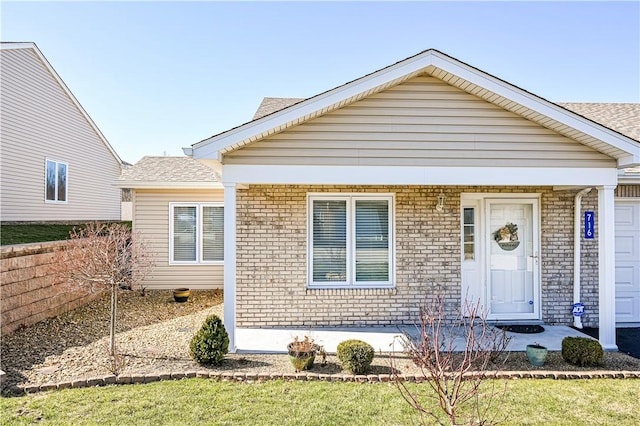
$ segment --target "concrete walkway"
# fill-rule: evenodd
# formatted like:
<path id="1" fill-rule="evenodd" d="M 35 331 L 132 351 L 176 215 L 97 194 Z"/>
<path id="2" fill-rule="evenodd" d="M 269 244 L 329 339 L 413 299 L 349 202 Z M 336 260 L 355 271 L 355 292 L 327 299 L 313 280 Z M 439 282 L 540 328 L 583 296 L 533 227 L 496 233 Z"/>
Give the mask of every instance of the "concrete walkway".
<path id="1" fill-rule="evenodd" d="M 328 352 L 336 352 L 337 345 L 344 340 L 353 339 L 362 340 L 372 345 L 377 352 L 401 351 L 402 347 L 400 338 L 405 332 L 413 336 L 419 335 L 418 330 L 412 326 L 391 326 L 387 327 L 331 328 L 270 328 L 266 329 L 242 328 L 236 329 L 236 345 L 239 353 L 286 353 L 286 346 L 297 336 L 301 339 L 305 336 L 311 337 Z M 526 345 L 535 343 L 545 346 L 551 351 L 560 351 L 562 339 L 569 336 L 576 337 L 588 337 L 582 333 L 572 328 L 565 326 L 554 326 L 544 325 L 545 332 L 534 334 L 524 334 L 507 332 L 507 337 L 511 338 L 507 351 L 526 351 Z M 462 347 L 463 341 L 453 343 L 457 347 Z"/>

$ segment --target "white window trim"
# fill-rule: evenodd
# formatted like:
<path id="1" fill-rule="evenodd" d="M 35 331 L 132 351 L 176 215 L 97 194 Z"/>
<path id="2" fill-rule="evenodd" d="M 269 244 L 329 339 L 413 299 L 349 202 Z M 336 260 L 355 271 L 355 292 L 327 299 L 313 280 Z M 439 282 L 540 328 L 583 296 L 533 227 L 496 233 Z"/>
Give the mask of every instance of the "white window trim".
<path id="1" fill-rule="evenodd" d="M 202 212 L 204 207 L 224 207 L 224 203 L 220 202 L 208 202 L 204 203 L 200 202 L 173 202 L 169 204 L 169 265 L 224 265 L 224 260 L 206 261 L 202 259 L 202 243 L 203 239 Z M 196 261 L 180 261 L 174 260 L 174 239 L 173 235 L 174 227 L 174 207 L 196 207 L 196 226 L 197 230 L 196 237 Z"/>
<path id="2" fill-rule="evenodd" d="M 314 289 L 348 289 L 371 288 L 395 288 L 395 248 L 396 244 L 395 207 L 395 193 L 348 193 L 307 193 L 307 288 Z M 356 282 L 355 277 L 356 262 L 354 238 L 353 234 L 355 221 L 355 200 L 384 200 L 389 202 L 389 282 Z M 347 277 L 346 282 L 313 282 L 313 273 L 312 245 L 313 239 L 313 200 L 347 200 L 347 226 L 346 233 L 347 243 L 346 247 L 347 255 Z"/>
<path id="3" fill-rule="evenodd" d="M 68 204 L 69 196 L 69 166 L 67 162 L 60 161 L 49 158 L 45 158 L 44 179 L 44 199 L 45 203 L 56 204 Z M 66 200 L 62 201 L 57 200 L 58 194 L 58 164 L 63 164 L 66 168 L 66 189 L 65 187 Z M 56 200 L 51 200 L 47 199 L 47 165 L 49 161 L 55 164 L 54 192 Z"/>

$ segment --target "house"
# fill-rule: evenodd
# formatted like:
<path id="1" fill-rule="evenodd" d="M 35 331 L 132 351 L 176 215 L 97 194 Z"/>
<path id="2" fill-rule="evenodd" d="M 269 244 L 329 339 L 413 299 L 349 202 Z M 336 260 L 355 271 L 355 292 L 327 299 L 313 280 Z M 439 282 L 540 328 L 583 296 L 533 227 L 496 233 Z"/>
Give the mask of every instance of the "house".
<path id="1" fill-rule="evenodd" d="M 0 47 L 0 110 L 1 116 L 0 131 L 1 149 L 0 200 L 1 206 L 0 221 L 5 222 L 73 222 L 103 220 L 120 220 L 121 191 L 112 184 L 121 172 L 121 160 L 92 120 L 35 44 L 1 42 Z"/>
<path id="2" fill-rule="evenodd" d="M 193 145 L 184 152 L 221 173 L 224 196 L 224 269 L 225 325 L 229 333 L 231 351 L 244 345 L 235 339 L 238 328 L 414 324 L 420 303 L 437 295 L 444 296 L 449 313 L 459 309 L 465 300 L 481 302 L 491 321 L 572 325 L 575 311 L 583 325 L 600 327 L 600 341 L 606 350 L 616 350 L 616 197 L 633 198 L 632 209 L 638 209 L 637 178 L 619 177 L 619 171 L 640 166 L 637 120 L 631 120 L 631 135 L 589 119 L 587 111 L 575 112 L 546 100 L 436 50 L 428 50 L 343 85 L 255 119 Z M 639 288 L 636 274 L 634 292 L 636 301 Z"/>
<path id="3" fill-rule="evenodd" d="M 168 289 L 187 287 L 192 289 L 223 288 L 224 215 L 223 210 L 223 188 L 217 173 L 210 168 L 189 157 L 156 157 L 146 156 L 133 166 L 125 168 L 115 184 L 121 188 L 131 188 L 133 230 L 143 236 L 151 254 L 153 268 L 141 284 L 148 289 Z"/>

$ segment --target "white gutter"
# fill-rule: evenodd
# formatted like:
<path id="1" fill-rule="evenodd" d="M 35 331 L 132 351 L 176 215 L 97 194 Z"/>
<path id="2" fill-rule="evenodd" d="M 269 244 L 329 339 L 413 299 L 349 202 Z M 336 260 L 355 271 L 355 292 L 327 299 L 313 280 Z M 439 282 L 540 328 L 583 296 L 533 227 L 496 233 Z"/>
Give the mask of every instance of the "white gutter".
<path id="1" fill-rule="evenodd" d="M 590 192 L 593 188 L 586 188 L 577 193 L 574 200 L 574 259 L 573 300 L 573 304 L 580 303 L 581 293 L 580 267 L 581 257 L 581 200 L 584 195 Z M 583 328 L 582 322 L 580 316 L 574 316 L 574 326 L 579 329 Z"/>

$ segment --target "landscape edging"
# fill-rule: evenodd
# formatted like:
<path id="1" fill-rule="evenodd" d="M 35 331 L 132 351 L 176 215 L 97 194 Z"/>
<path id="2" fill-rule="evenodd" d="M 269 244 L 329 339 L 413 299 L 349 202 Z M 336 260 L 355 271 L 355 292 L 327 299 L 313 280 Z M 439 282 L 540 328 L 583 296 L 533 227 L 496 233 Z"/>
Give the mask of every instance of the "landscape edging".
<path id="1" fill-rule="evenodd" d="M 29 394 L 53 390 L 73 388 L 84 388 L 111 385 L 140 384 L 171 380 L 179 380 L 189 378 L 205 378 L 220 381 L 228 381 L 250 383 L 275 380 L 296 381 L 317 381 L 371 383 L 387 383 L 393 381 L 393 376 L 389 374 L 374 374 L 366 375 L 305 373 L 247 373 L 224 371 L 203 371 L 167 372 L 144 374 L 107 375 L 86 379 L 74 380 L 55 383 L 36 384 L 23 386 L 12 386 L 5 390 L 12 395 Z M 640 371 L 504 371 L 500 372 L 489 372 L 488 376 L 493 376 L 498 379 L 514 380 L 521 379 L 546 379 L 563 380 L 586 379 L 640 379 Z M 403 381 L 419 383 L 426 380 L 425 376 L 419 375 L 399 375 Z"/>

